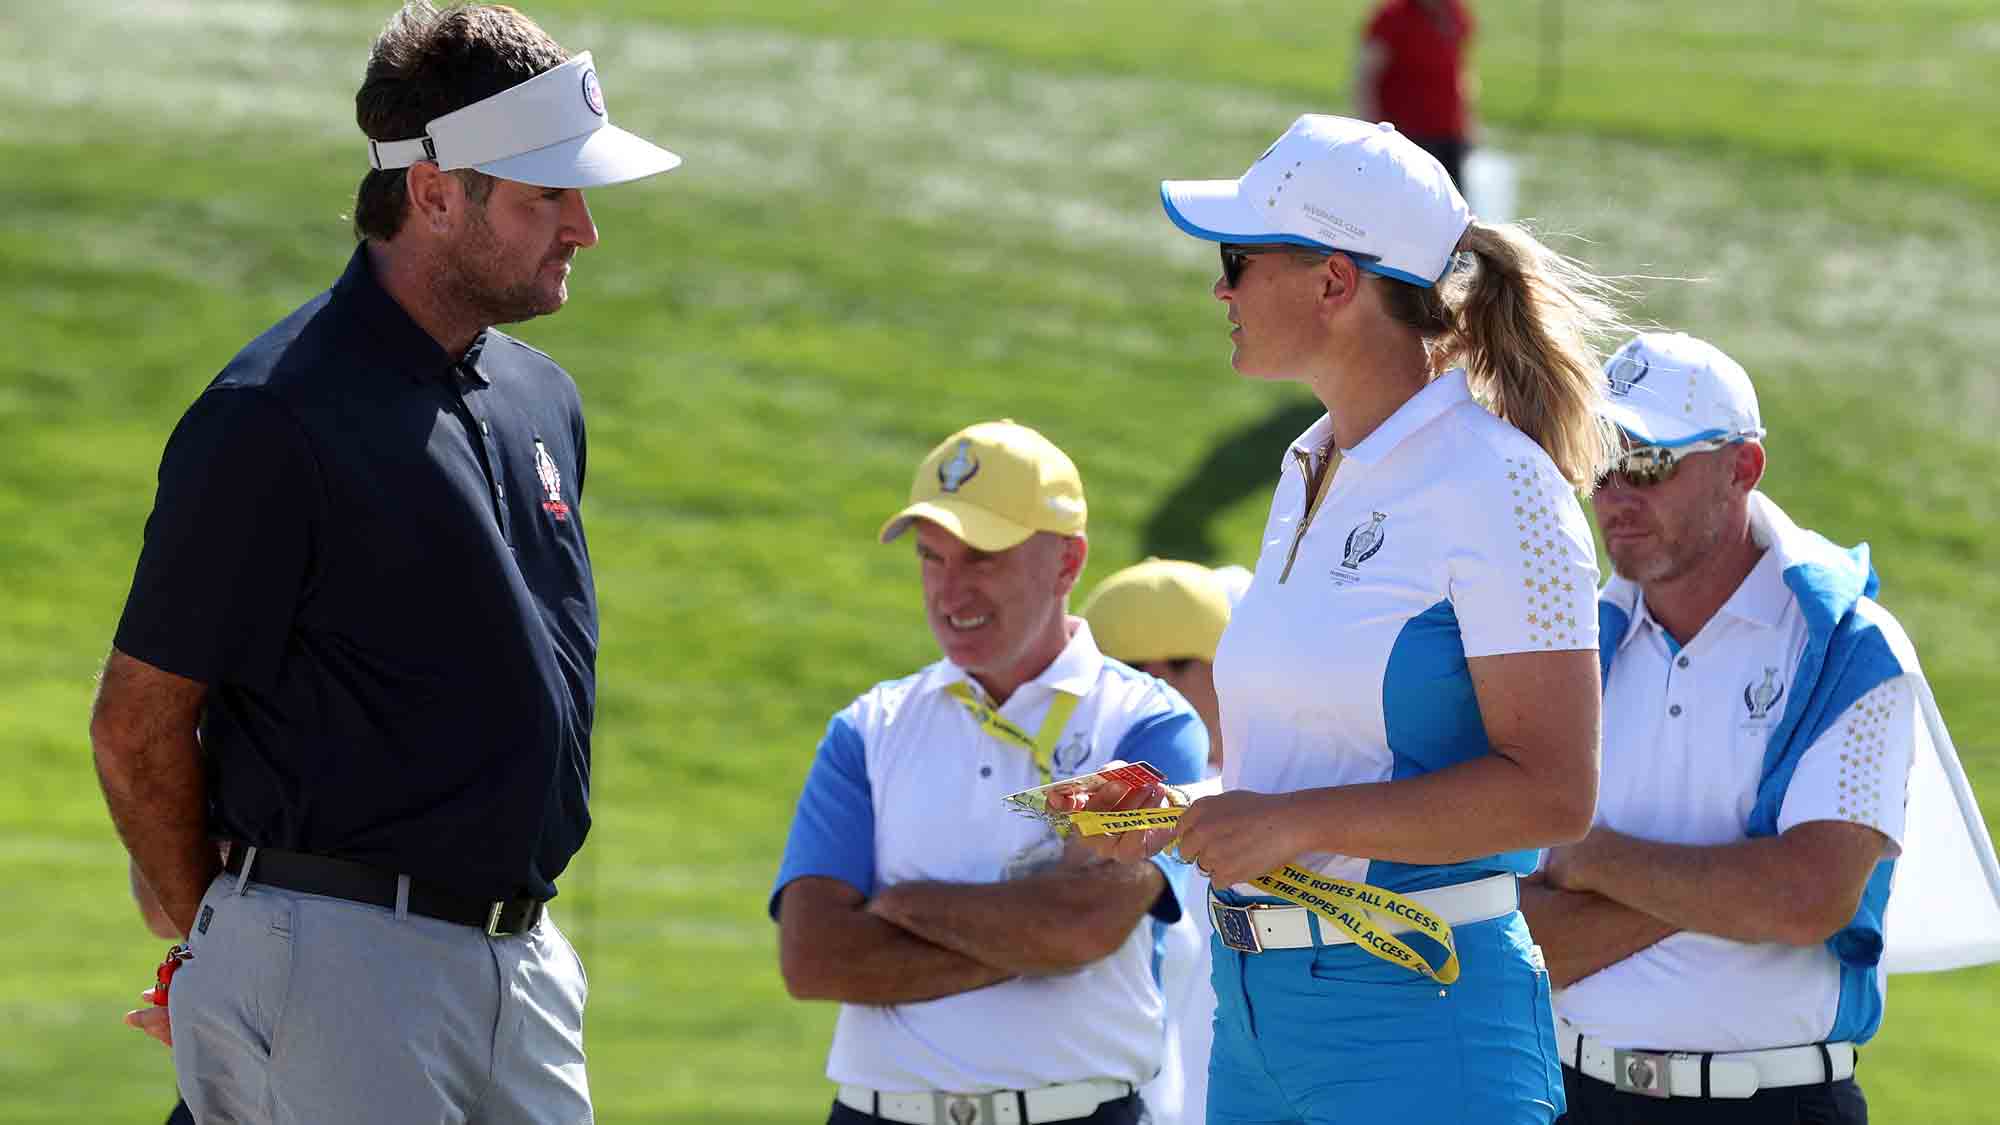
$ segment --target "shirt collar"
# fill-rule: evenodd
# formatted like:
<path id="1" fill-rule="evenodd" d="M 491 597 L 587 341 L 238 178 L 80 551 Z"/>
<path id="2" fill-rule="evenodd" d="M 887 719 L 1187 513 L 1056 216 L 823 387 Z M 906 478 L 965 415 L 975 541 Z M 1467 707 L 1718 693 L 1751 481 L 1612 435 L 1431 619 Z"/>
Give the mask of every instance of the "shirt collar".
<path id="1" fill-rule="evenodd" d="M 1779 553 L 1767 546 L 1759 560 L 1737 589 L 1718 611 L 1752 623 L 1770 627 L 1779 625 L 1791 595 L 1783 580 L 1782 563 Z"/>
<path id="2" fill-rule="evenodd" d="M 1781 624 L 1791 594 L 1783 579 L 1782 562 L 1777 551 L 1767 548 L 1760 559 L 1731 596 L 1717 611 L 1717 616 L 1727 615 L 1749 623 L 1766 627 L 1776 627 Z M 1666 631 L 1651 615 L 1643 593 L 1638 592 L 1628 625 L 1618 644 L 1621 651 L 1644 627 Z"/>
<path id="3" fill-rule="evenodd" d="M 358 242 L 343 274 L 332 287 L 332 299 L 364 322 L 369 331 L 361 346 L 377 354 L 381 367 L 400 371 L 414 382 L 424 382 L 460 369 L 483 385 L 489 381 L 478 366 L 489 333 L 482 329 L 462 357 L 453 358 L 381 287 L 374 275 L 366 241 Z"/>
<path id="4" fill-rule="evenodd" d="M 1619 652 L 1646 628 L 1664 631 L 1652 617 L 1642 592 L 1638 592 L 1626 628 L 1618 643 Z"/>
<path id="5" fill-rule="evenodd" d="M 1010 702 L 1024 691 L 1035 688 L 1045 693 L 1063 692 L 1081 697 L 1089 694 L 1101 674 L 1105 659 L 1096 645 L 1085 619 L 1071 615 L 1065 619 L 1074 628 L 1064 648 L 1051 663 L 1009 697 Z M 932 665 L 922 684 L 922 690 L 928 692 L 941 691 L 953 683 L 975 682 L 966 670 L 945 659 Z"/>
<path id="6" fill-rule="evenodd" d="M 1352 449 L 1342 451 L 1344 459 L 1366 464 L 1379 463 L 1408 437 L 1453 407 L 1472 400 L 1466 375 L 1462 369 L 1453 369 L 1430 382 Z"/>
<path id="7" fill-rule="evenodd" d="M 1472 399 L 1463 369 L 1454 369 L 1430 382 L 1352 449 L 1343 451 L 1343 459 L 1369 465 L 1379 462 L 1407 437 L 1454 406 Z M 1291 450 L 1316 459 L 1332 440 L 1333 424 L 1330 414 L 1323 414 L 1319 420 L 1292 443 Z"/>

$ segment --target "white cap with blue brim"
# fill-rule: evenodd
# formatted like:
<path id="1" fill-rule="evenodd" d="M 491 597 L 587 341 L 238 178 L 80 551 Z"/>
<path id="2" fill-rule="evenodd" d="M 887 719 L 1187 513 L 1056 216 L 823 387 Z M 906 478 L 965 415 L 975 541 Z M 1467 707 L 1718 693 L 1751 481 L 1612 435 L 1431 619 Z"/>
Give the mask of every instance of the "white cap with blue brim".
<path id="1" fill-rule="evenodd" d="M 1160 193 L 1169 216 L 1184 232 L 1209 241 L 1240 244 L 1288 244 L 1347 253 L 1366 271 L 1423 287 L 1433 286 L 1449 271 L 1458 243 L 1472 220 L 1469 208 L 1441 163 L 1391 126 L 1329 115 L 1301 116 L 1238 180 L 1163 181 Z"/>
<path id="2" fill-rule="evenodd" d="M 1704 441 L 1761 439 L 1765 433 L 1755 392 L 1745 369 L 1714 345 L 1684 333 L 1650 332 L 1638 335 L 1618 349 L 1604 367 L 1609 386 L 1602 412 L 1635 442 L 1674 448 Z"/>

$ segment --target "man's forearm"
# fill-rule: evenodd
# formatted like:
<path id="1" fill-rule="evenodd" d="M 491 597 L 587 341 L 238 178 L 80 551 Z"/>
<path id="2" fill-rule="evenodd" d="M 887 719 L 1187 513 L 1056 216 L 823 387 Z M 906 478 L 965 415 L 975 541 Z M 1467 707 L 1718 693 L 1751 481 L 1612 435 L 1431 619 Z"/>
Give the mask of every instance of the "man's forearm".
<path id="1" fill-rule="evenodd" d="M 1672 924 L 1597 894 L 1553 889 L 1537 881 L 1525 881 L 1520 886 L 1520 904 L 1534 939 L 1544 953 L 1553 987 L 1563 988 L 1649 947 L 1678 930 Z"/>
<path id="2" fill-rule="evenodd" d="M 1152 863 L 1118 863 L 1065 864 L 1019 880 L 986 884 L 911 882 L 885 888 L 870 905 L 870 911 L 921 937 L 986 964 L 1005 968 L 1015 975 L 1050 975 L 1074 970 L 1112 953 L 1124 940 L 1165 887 L 1164 877 Z"/>
<path id="3" fill-rule="evenodd" d="M 195 921 L 196 906 L 221 865 L 206 828 L 205 778 L 196 727 L 206 689 L 202 684 L 155 669 L 114 649 L 107 661 L 89 727 L 94 761 L 111 819 L 130 856 L 173 929 L 185 937 Z"/>
<path id="4" fill-rule="evenodd" d="M 879 917 L 857 910 L 853 930 L 842 937 L 838 953 L 829 951 L 825 959 L 826 970 L 818 988 L 800 998 L 830 1000 L 853 1004 L 886 1005 L 927 1001 L 968 992 L 1007 980 L 1016 974 L 977 961 L 951 949 L 941 947 Z"/>
<path id="5" fill-rule="evenodd" d="M 932 1000 L 989 986 L 1014 975 L 937 945 L 868 912 L 866 900 L 848 884 L 826 877 L 805 877 L 785 889 L 781 911 L 780 962 L 787 989 L 794 998 L 874 1005 L 885 1005 Z"/>
<path id="6" fill-rule="evenodd" d="M 147 929 L 156 936 L 170 939 L 182 935 L 177 932 L 173 920 L 166 915 L 157 896 L 147 883 L 136 862 L 130 862 L 129 867 L 129 879 L 132 896 Z"/>
<path id="7" fill-rule="evenodd" d="M 1809 945 L 1821 941 L 1851 915 L 1860 890 L 1836 871 L 1852 867 L 1863 881 L 1872 862 L 1873 831 L 1855 826 L 1813 824 L 1784 835 L 1709 846 L 1660 843 L 1601 829 L 1570 849 L 1567 861 L 1551 861 L 1551 881 L 1567 888 L 1594 891 L 1680 928 L 1743 942 Z"/>
<path id="8" fill-rule="evenodd" d="M 111 819 L 135 866 L 158 900 L 160 910 L 179 934 L 185 936 L 194 924 L 197 905 L 220 866 L 215 848 L 205 830 L 205 796 L 198 747 L 191 731 L 181 747 L 111 750 L 99 745 L 94 758 Z"/>

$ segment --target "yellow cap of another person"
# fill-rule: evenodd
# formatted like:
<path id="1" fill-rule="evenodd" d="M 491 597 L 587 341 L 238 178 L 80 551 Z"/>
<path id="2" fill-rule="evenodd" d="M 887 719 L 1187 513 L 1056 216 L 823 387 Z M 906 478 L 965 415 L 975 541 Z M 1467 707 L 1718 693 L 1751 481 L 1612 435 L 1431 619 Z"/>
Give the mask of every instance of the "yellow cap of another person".
<path id="1" fill-rule="evenodd" d="M 886 544 L 901 535 L 915 519 L 930 520 L 977 550 L 996 552 L 1014 547 L 1040 531 L 1076 536 L 1084 533 L 1087 511 L 1080 477 L 1072 460 L 1039 432 L 1009 420 L 975 424 L 957 432 L 936 447 L 918 468 L 909 493 L 910 503 L 885 523 L 879 537 Z"/>
<path id="2" fill-rule="evenodd" d="M 1191 658 L 1213 662 L 1219 642 L 1230 618 L 1232 604 L 1227 585 L 1213 569 L 1191 562 L 1153 558 L 1116 572 L 1098 585 L 1081 610 L 1101 651 L 1129 664 Z"/>

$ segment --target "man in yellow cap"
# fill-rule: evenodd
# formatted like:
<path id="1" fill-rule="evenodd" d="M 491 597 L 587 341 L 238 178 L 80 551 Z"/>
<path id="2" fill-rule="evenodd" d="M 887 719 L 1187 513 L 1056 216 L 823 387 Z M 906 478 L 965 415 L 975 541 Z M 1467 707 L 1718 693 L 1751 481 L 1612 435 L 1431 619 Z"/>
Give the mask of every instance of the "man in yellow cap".
<path id="1" fill-rule="evenodd" d="M 1174 783 L 1199 780 L 1208 753 L 1205 728 L 1188 703 L 1156 680 L 1105 657 L 1066 602 L 1088 556 L 1082 484 L 1072 461 L 1037 431 L 1005 421 L 970 426 L 942 442 L 919 467 L 906 505 L 881 530 L 884 543 L 913 531 L 927 619 L 944 657 L 913 675 L 878 684 L 832 718 L 802 792 L 769 908 L 780 926 L 781 970 L 793 997 L 842 1003 L 826 1069 L 838 1088 L 829 1123 L 1139 1122 L 1144 1109 L 1138 1090 L 1161 1066 L 1164 998 L 1151 967 L 1165 927 L 1182 917 L 1187 867 L 1174 861 L 1126 867 L 1093 861 L 1041 821 L 1009 812 L 1004 795 L 1122 761 L 1147 761 Z"/>
<path id="2" fill-rule="evenodd" d="M 1109 576 L 1095 588 L 1081 610 L 1103 652 L 1143 672 L 1158 677 L 1186 698 L 1203 720 L 1210 740 L 1205 776 L 1218 779 L 1223 755 L 1218 701 L 1213 679 L 1213 660 L 1247 573 L 1239 567 L 1212 569 L 1194 562 L 1150 558 Z M 1162 981 L 1168 1003 L 1169 1037 L 1161 1073 L 1142 1090 L 1156 1125 L 1201 1125 L 1205 1120 L 1208 1063 L 1215 1001 L 1210 979 L 1210 925 L 1206 911 L 1207 880 L 1197 873 L 1190 875 L 1189 897 L 1196 905 L 1168 932 L 1162 964 Z"/>

